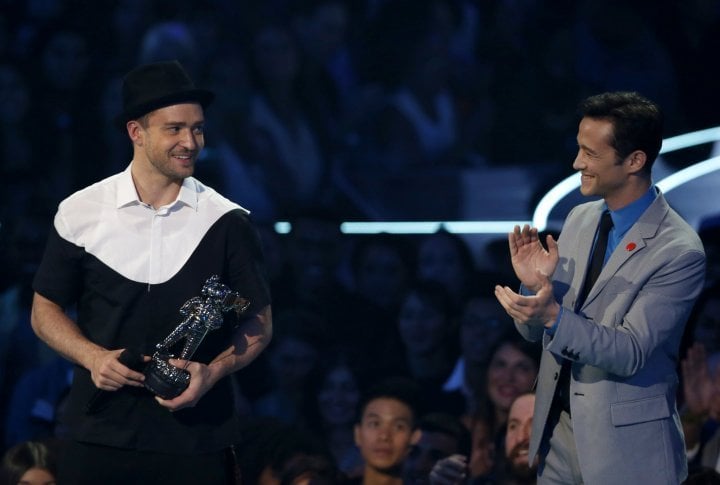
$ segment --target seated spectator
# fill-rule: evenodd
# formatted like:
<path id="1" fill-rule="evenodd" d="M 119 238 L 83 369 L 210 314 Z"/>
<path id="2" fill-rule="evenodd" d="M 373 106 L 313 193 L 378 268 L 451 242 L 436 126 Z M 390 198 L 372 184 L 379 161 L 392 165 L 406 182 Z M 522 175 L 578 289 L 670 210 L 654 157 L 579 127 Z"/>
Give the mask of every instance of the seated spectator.
<path id="1" fill-rule="evenodd" d="M 465 406 L 463 413 L 467 418 L 471 417 L 477 412 L 479 404 L 478 399 L 484 391 L 488 364 L 492 350 L 505 335 L 513 331 L 510 319 L 494 297 L 492 286 L 495 279 L 488 275 L 473 291 L 467 298 L 462 306 L 459 321 L 459 345 L 461 354 L 456 363 L 453 372 L 443 385 L 443 392 L 462 396 Z"/>
<path id="2" fill-rule="evenodd" d="M 535 394 L 527 393 L 519 396 L 514 400 L 509 412 L 505 441 L 505 453 L 506 461 L 505 479 L 502 483 L 506 485 L 530 485 L 536 483 L 537 467 L 537 462 L 531 464 L 527 461 L 535 402 Z"/>
<path id="3" fill-rule="evenodd" d="M 473 283 L 477 280 L 476 265 L 471 247 L 463 237 L 455 233 L 449 232 L 443 228 L 433 233 L 423 237 L 418 244 L 416 273 L 418 278 L 437 281 L 444 285 L 450 296 L 454 308 L 458 309 L 468 296 Z"/>
<path id="4" fill-rule="evenodd" d="M 688 350 L 685 358 L 681 362 L 681 373 L 683 385 L 682 393 L 684 402 L 681 412 L 681 416 L 686 443 L 686 449 L 690 474 L 694 473 L 704 467 L 709 467 L 720 471 L 720 430 L 717 425 L 720 420 L 720 373 L 710 367 L 707 353 L 703 343 L 695 342 Z"/>
<path id="5" fill-rule="evenodd" d="M 412 378 L 421 386 L 423 402 L 428 411 L 445 412 L 456 415 L 461 414 L 464 404 L 461 396 L 442 392 L 442 387 L 451 373 L 459 355 L 458 348 L 457 323 L 450 298 L 443 285 L 437 281 L 424 280 L 418 281 L 409 288 L 403 301 L 398 318 L 398 329 L 403 350 L 401 356 L 402 360 L 392 367 L 399 374 Z M 393 349 L 388 347 L 388 355 L 393 355 Z"/>
<path id="6" fill-rule="evenodd" d="M 423 416 L 418 422 L 419 438 L 411 447 L 403 467 L 404 485 L 426 484 L 431 482 L 430 474 L 437 462 L 450 456 L 455 456 L 455 461 L 447 462 L 459 465 L 442 467 L 437 472 L 436 482 L 442 476 L 446 481 L 457 480 L 460 484 L 467 474 L 467 458 L 470 453 L 470 432 L 456 416 L 443 413 L 430 413 Z"/>
<path id="7" fill-rule="evenodd" d="M 347 481 L 348 484 L 357 484 L 368 485 L 380 483 L 388 485 L 402 485 L 402 467 L 412 444 L 419 440 L 419 432 L 416 427 L 418 388 L 412 381 L 401 378 L 389 378 L 374 385 L 361 401 L 358 419 L 354 429 L 355 441 L 365 461 L 362 476 Z"/>
<path id="8" fill-rule="evenodd" d="M 361 394 L 361 384 L 356 367 L 349 362 L 345 357 L 346 352 L 338 350 L 334 357 L 320 369 L 316 383 L 314 406 L 310 411 L 312 432 L 323 439 L 333 456 L 340 471 L 347 477 L 355 477 L 362 474 L 363 461 L 358 449 L 355 445 L 354 436 L 355 415 Z"/>
<path id="9" fill-rule="evenodd" d="M 286 311 L 276 317 L 275 335 L 263 358 L 263 363 L 267 363 L 270 388 L 252 402 L 253 414 L 257 416 L 270 416 L 286 423 L 304 424 L 306 410 L 312 397 L 310 386 L 313 374 L 317 370 L 321 335 L 317 325 L 318 317 L 311 313 L 299 311 Z"/>
<path id="10" fill-rule="evenodd" d="M 469 460 L 468 467 L 470 482 L 474 485 L 489 485 L 495 483 L 496 446 L 493 434 L 492 420 L 485 414 L 478 413 L 474 416 L 469 424 L 469 428 L 471 433 L 471 452 Z"/>
<path id="11" fill-rule="evenodd" d="M 509 412 L 512 404 L 517 397 L 531 390 L 538 372 L 540 356 L 540 347 L 523 339 L 517 334 L 511 333 L 496 346 L 492 354 L 487 371 L 485 392 L 483 396 L 484 402 L 479 411 L 491 424 L 491 432 L 495 442 L 496 451 L 495 470 L 501 473 L 505 466 L 505 436 Z"/>
<path id="12" fill-rule="evenodd" d="M 55 485 L 57 452 L 53 444 L 37 441 L 27 441 L 10 448 L 4 455 L 0 467 L 0 484 L 5 485 Z"/>

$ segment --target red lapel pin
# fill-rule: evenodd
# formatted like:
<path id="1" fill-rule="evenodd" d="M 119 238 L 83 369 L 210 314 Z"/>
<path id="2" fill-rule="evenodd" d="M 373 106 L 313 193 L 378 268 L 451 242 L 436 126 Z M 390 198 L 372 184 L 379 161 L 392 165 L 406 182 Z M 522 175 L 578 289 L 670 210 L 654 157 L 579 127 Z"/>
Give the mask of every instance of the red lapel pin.
<path id="1" fill-rule="evenodd" d="M 628 251 L 632 251 L 638 246 L 633 242 L 631 242 L 627 244 L 626 249 Z"/>

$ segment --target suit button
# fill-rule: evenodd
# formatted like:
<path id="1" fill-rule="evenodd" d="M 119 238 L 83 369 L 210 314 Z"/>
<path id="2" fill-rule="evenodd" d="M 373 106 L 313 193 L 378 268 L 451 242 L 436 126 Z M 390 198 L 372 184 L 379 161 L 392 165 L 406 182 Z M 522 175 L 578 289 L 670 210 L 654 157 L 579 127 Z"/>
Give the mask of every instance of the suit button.
<path id="1" fill-rule="evenodd" d="M 554 375 L 553 379 L 556 380 L 557 380 L 559 376 L 558 372 L 555 372 Z"/>

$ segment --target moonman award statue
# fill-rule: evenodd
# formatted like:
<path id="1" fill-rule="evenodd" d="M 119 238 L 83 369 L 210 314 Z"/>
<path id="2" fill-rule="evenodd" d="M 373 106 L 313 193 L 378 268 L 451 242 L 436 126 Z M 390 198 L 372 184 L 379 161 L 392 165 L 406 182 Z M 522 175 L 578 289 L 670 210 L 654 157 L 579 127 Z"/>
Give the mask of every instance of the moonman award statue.
<path id="1" fill-rule="evenodd" d="M 156 345 L 156 350 L 144 372 L 146 378 L 144 384 L 147 389 L 163 399 L 171 399 L 179 395 L 188 387 L 190 380 L 190 375 L 188 371 L 169 364 L 168 359 L 173 358 L 189 360 L 193 355 L 208 332 L 220 328 L 223 322 L 223 313 L 232 310 L 240 314 L 248 308 L 250 302 L 220 282 L 218 275 L 212 275 L 205 283 L 202 289 L 202 297 L 194 297 L 187 301 L 180 309 L 180 314 L 184 317 L 181 323 L 161 342 Z M 170 353 L 170 348 L 184 338 L 185 343 L 180 354 L 176 357 Z"/>

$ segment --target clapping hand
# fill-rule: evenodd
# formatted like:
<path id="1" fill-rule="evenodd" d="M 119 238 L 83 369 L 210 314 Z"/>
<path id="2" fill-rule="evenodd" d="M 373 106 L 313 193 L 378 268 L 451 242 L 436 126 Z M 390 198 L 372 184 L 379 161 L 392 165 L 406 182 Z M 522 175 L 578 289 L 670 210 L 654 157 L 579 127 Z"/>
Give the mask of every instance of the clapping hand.
<path id="1" fill-rule="evenodd" d="M 538 271 L 545 275 L 552 275 L 559 261 L 558 246 L 552 235 L 548 235 L 546 239 L 548 250 L 544 248 L 539 239 L 537 228 L 532 228 L 526 224 L 522 229 L 517 225 L 508 236 L 509 246 L 513 268 L 517 277 L 525 287 L 534 292 L 538 291 L 542 285 L 542 281 L 538 277 Z"/>

